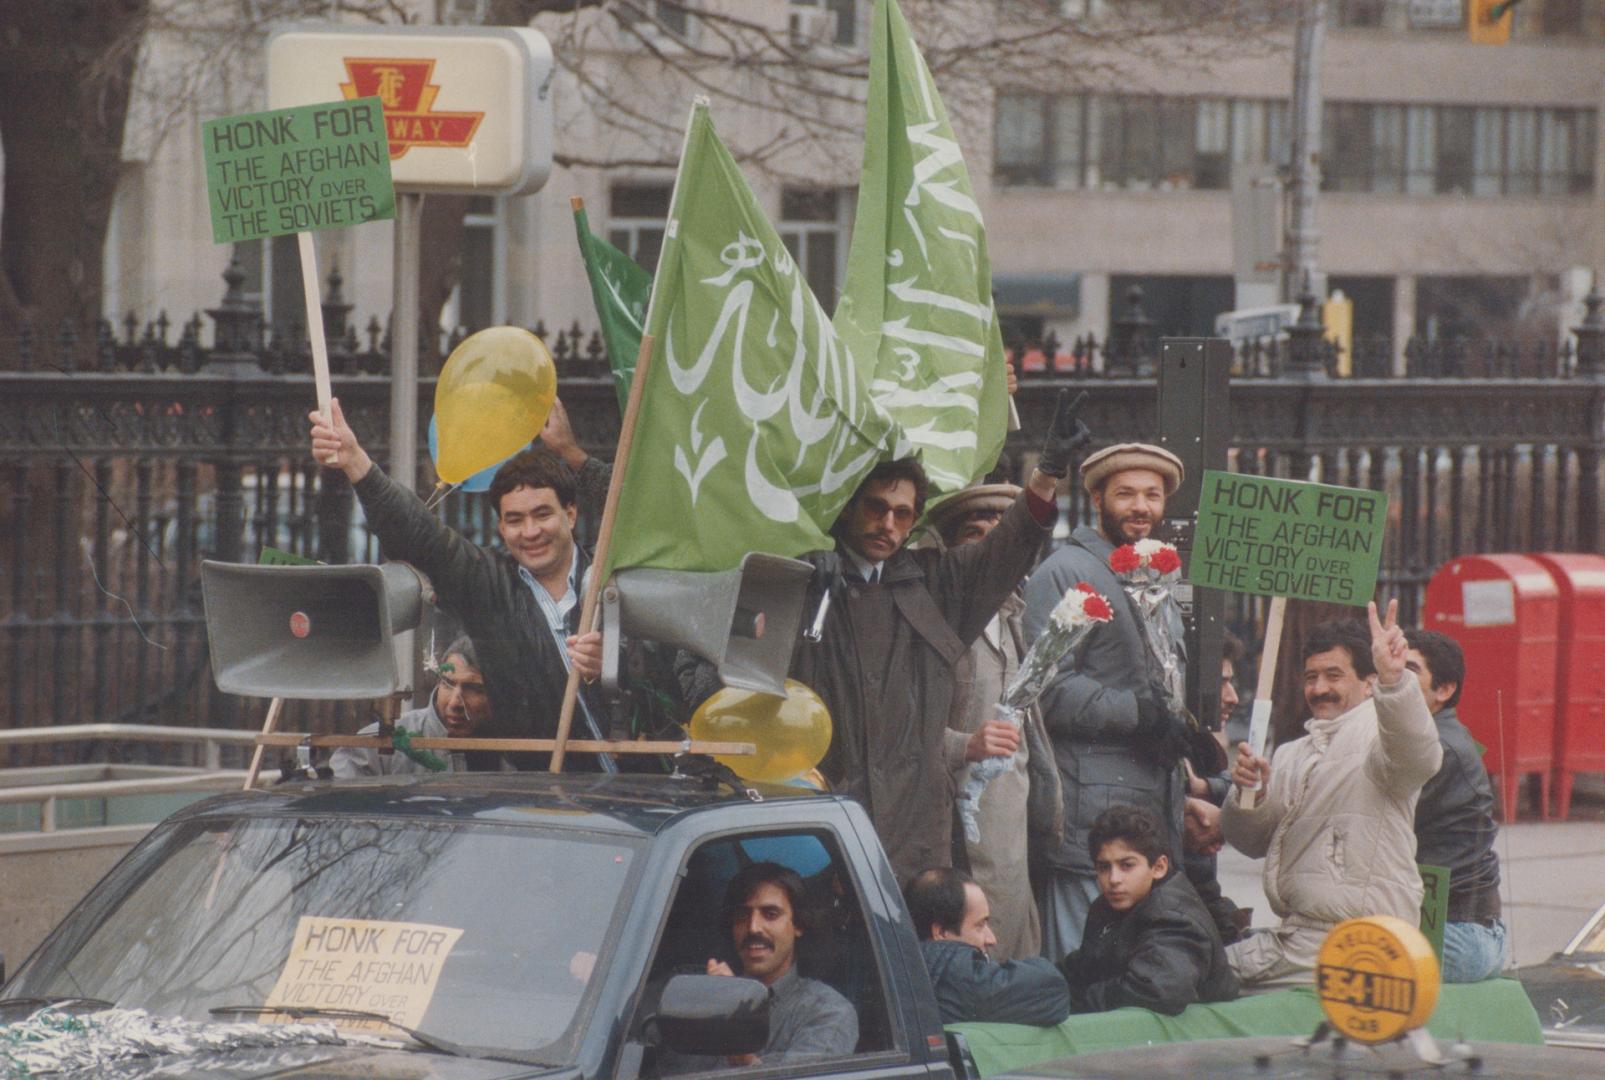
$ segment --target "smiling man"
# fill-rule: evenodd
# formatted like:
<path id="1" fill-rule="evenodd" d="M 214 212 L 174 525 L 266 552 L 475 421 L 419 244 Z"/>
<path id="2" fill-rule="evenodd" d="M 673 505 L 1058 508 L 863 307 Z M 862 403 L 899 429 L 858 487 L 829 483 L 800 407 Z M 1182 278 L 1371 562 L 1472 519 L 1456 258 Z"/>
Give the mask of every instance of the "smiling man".
<path id="1" fill-rule="evenodd" d="M 322 466 L 339 468 L 349 480 L 386 558 L 409 561 L 429 576 L 441 604 L 461 622 L 477 648 L 493 718 L 491 735 L 539 738 L 554 737 L 570 663 L 589 679 L 601 672 L 600 633 L 577 637 L 578 601 L 587 561 L 573 537 L 578 495 L 575 474 L 544 449 L 524 450 L 500 466 L 487 495 L 496 511 L 501 550 L 477 546 L 433 516 L 411 489 L 388 478 L 362 448 L 335 398 L 329 418 L 310 413 L 312 456 Z M 581 737 L 602 738 L 583 694 L 575 717 Z M 614 769 L 611 760 L 590 755 L 570 755 L 570 767 L 577 770 Z M 548 754 L 528 754 L 515 759 L 522 768 L 545 768 Z M 469 767 L 496 765 L 474 754 Z"/>
<path id="2" fill-rule="evenodd" d="M 1417 923 L 1423 887 L 1416 865 L 1414 812 L 1422 787 L 1438 770 L 1444 754 L 1417 677 L 1407 670 L 1407 641 L 1396 621 L 1397 601 L 1393 601 L 1384 619 L 1369 605 L 1369 638 L 1363 625 L 1352 620 L 1324 623 L 1313 629 L 1303 644 L 1304 696 L 1311 713 L 1304 736 L 1278 747 L 1269 763 L 1241 742 L 1233 772 L 1234 788 L 1220 817 L 1226 840 L 1249 857 L 1265 857 L 1264 888 L 1270 907 L 1282 920 L 1277 928 L 1249 936 L 1227 948 L 1231 964 L 1245 984 L 1293 976 L 1309 977 L 1327 930 L 1348 918 L 1384 914 Z M 1241 792 L 1264 783 L 1264 793 L 1251 810 L 1242 806 Z"/>
<path id="3" fill-rule="evenodd" d="M 775 1065 L 853 1054 L 858 1038 L 858 1015 L 848 1000 L 824 982 L 801 976 L 798 971 L 798 945 L 812 926 L 803 880 L 795 871 L 775 862 L 759 862 L 736 873 L 727 885 L 722 913 L 742 975 L 762 983 L 772 991 L 768 1040 L 760 1053 L 727 1059 L 731 1066 Z M 706 964 L 709 975 L 734 976 L 729 963 L 711 957 Z"/>
<path id="4" fill-rule="evenodd" d="M 1153 684 L 1139 617 L 1108 562 L 1115 547 L 1150 537 L 1164 515 L 1165 504 L 1183 480 L 1183 465 L 1175 455 L 1159 446 L 1124 442 L 1089 455 L 1081 466 L 1082 483 L 1097 515 L 1098 525 L 1076 527 L 1067 544 L 1045 560 L 1025 584 L 1024 633 L 1028 644 L 1041 634 L 1052 611 L 1067 591 L 1084 582 L 1111 601 L 1116 618 L 1092 630 L 1077 664 L 1063 664 L 1039 702 L 1061 777 L 1065 812 L 1063 844 L 1046 852 L 1047 869 L 1040 896 L 1044 953 L 1051 957 L 1064 956 L 1080 945 L 1083 923 L 1099 889 L 1087 849 L 1090 826 L 1101 813 L 1116 804 L 1147 806 L 1165 826 L 1172 863 L 1180 860 L 1184 791 L 1176 768 L 1187 727 L 1166 708 L 1162 692 Z M 1173 630 L 1177 643 L 1184 637 L 1178 618 Z"/>

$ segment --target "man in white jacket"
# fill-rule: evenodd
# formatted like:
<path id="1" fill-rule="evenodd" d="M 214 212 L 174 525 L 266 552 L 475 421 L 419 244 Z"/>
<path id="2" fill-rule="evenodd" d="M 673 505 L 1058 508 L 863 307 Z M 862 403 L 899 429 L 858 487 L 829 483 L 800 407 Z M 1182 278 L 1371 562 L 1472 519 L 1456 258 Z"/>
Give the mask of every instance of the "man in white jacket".
<path id="1" fill-rule="evenodd" d="M 1277 748 L 1270 763 L 1240 743 L 1233 774 L 1234 785 L 1220 816 L 1226 840 L 1249 857 L 1265 857 L 1264 889 L 1271 908 L 1283 920 L 1277 928 L 1253 934 L 1228 948 L 1228 960 L 1245 984 L 1312 973 L 1319 946 L 1331 927 L 1349 918 L 1386 913 L 1416 924 L 1423 890 L 1415 859 L 1414 809 L 1422 787 L 1439 769 L 1443 752 L 1418 681 L 1405 667 L 1407 642 L 1396 622 L 1396 601 L 1389 605 L 1385 623 L 1369 604 L 1370 636 L 1357 621 L 1325 623 L 1311 633 L 1303 649 L 1305 698 L 1312 714 L 1303 737 Z M 1263 782 L 1264 788 L 1253 810 L 1241 806 L 1241 794 Z"/>

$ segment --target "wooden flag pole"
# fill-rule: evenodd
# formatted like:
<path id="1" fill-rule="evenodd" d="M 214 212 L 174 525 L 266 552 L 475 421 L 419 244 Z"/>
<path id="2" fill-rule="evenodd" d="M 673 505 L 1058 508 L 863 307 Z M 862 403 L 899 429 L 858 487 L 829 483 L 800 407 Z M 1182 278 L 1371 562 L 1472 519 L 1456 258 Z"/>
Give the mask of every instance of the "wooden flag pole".
<path id="1" fill-rule="evenodd" d="M 313 238 L 311 232 L 303 231 L 297 234 L 308 329 L 312 354 L 318 410 L 332 423 L 330 408 L 332 394 L 327 345 L 321 308 L 321 299 Z"/>
<path id="2" fill-rule="evenodd" d="M 625 411 L 591 569 L 582 604 L 578 633 L 584 635 L 592 631 L 603 571 L 609 558 L 612 535 L 622 484 L 627 468 L 642 396 L 647 379 L 654 339 L 650 333 L 642 337 Z M 579 671 L 571 666 L 562 704 L 557 732 L 549 767 L 551 772 L 561 772 L 577 699 L 580 677 Z"/>
<path id="3" fill-rule="evenodd" d="M 263 759 L 265 746 L 260 737 L 254 750 L 244 785 L 244 790 L 251 790 L 255 785 Z M 284 702 L 283 697 L 273 697 L 270 702 L 261 735 L 266 736 L 273 734 L 279 720 Z"/>
<path id="4" fill-rule="evenodd" d="M 1268 736 L 1272 697 L 1287 602 L 1286 596 L 1272 597 L 1267 617 L 1265 641 L 1260 660 L 1256 693 L 1252 708 L 1248 745 L 1256 756 L 1264 756 Z M 1258 788 L 1242 791 L 1239 796 L 1239 804 L 1243 809 L 1252 810 L 1258 804 Z"/>

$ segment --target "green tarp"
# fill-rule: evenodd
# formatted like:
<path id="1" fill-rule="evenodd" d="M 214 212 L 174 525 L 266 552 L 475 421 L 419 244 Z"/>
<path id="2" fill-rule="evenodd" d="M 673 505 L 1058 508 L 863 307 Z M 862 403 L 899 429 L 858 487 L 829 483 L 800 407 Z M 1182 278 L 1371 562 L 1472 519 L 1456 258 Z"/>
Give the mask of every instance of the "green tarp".
<path id="1" fill-rule="evenodd" d="M 1054 1027 L 969 1023 L 949 1026 L 964 1035 L 984 1077 L 1063 1057 L 1158 1043 L 1271 1035 L 1295 1037 L 1312 1033 L 1323 1017 L 1317 1000 L 1310 987 L 1250 995 L 1229 1003 L 1191 1006 L 1179 1016 L 1169 1017 L 1135 1008 L 1075 1016 Z M 1439 1039 L 1542 1044 L 1541 1022 L 1520 983 L 1512 979 L 1496 979 L 1474 984 L 1442 986 L 1439 1003 L 1427 1027 Z"/>

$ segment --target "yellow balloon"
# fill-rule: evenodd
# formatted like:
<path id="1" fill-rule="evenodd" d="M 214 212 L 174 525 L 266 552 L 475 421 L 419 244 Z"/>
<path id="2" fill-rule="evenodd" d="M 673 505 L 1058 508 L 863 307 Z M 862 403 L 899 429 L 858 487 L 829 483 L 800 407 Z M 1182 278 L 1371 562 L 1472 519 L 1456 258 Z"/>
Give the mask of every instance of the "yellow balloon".
<path id="1" fill-rule="evenodd" d="M 798 681 L 787 679 L 785 697 L 729 688 L 721 689 L 698 708 L 691 719 L 690 730 L 694 740 L 751 742 L 757 746 L 757 754 L 717 756 L 717 760 L 746 780 L 779 782 L 813 770 L 829 749 L 833 728 L 827 707 L 813 690 Z"/>
<path id="2" fill-rule="evenodd" d="M 555 400 L 557 383 L 555 367 L 547 347 L 533 334 L 518 327 L 493 327 L 470 335 L 452 351 L 436 384 L 435 407 L 439 451 L 435 467 L 441 478 L 448 483 L 460 483 L 526 447 L 540 432 Z"/>

